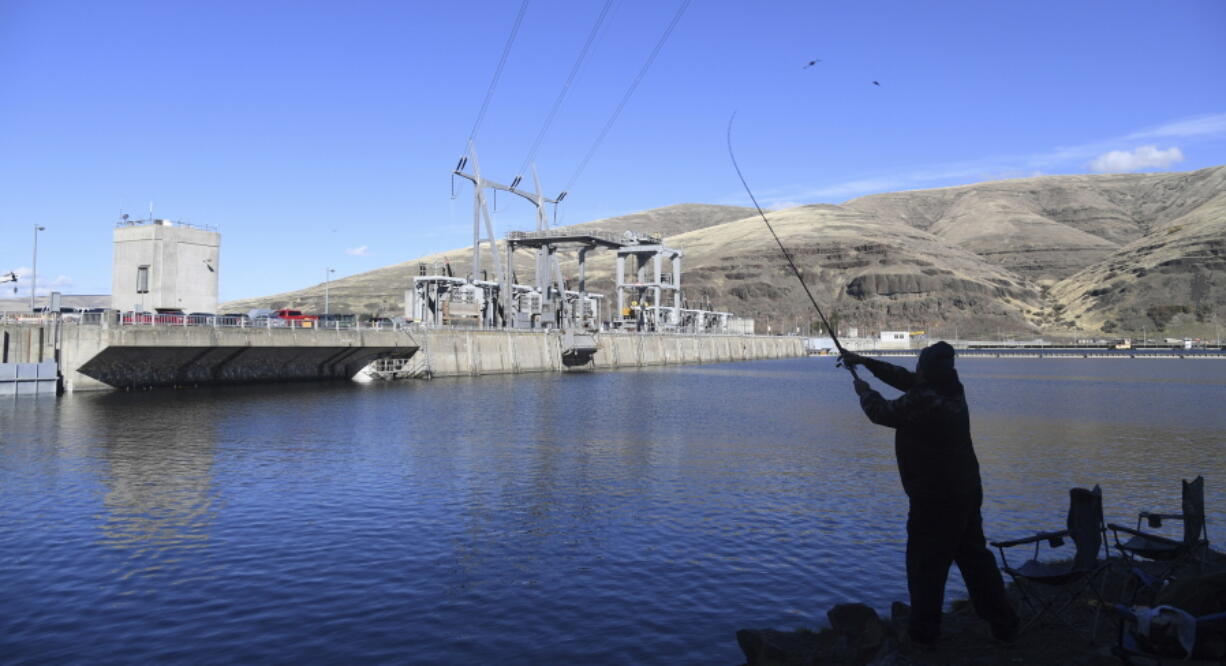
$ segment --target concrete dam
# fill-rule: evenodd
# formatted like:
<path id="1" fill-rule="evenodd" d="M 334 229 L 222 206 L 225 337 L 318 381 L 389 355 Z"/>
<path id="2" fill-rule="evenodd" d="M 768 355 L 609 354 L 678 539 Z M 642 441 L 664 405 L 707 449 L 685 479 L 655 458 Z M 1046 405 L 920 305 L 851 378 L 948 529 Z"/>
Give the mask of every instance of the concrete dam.
<path id="1" fill-rule="evenodd" d="M 27 364 L 51 361 L 58 363 L 60 388 L 65 391 L 114 390 L 352 378 L 382 362 L 397 368 L 389 376 L 435 377 L 530 372 L 584 371 L 671 364 L 720 362 L 804 356 L 803 338 L 748 335 L 602 332 L 591 336 L 590 351 L 579 364 L 567 357 L 569 342 L 566 331 L 526 331 L 420 327 L 288 328 L 189 326 L 151 326 L 55 321 L 40 323 L 0 324 L 0 364 Z"/>

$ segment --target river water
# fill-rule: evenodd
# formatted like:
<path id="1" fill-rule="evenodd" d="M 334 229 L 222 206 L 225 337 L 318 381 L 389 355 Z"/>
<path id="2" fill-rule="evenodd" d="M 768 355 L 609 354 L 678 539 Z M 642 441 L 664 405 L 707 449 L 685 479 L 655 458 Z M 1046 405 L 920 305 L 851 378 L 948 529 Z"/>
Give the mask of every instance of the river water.
<path id="1" fill-rule="evenodd" d="M 906 596 L 903 556 L 905 504 L 893 460 L 892 433 L 864 420 L 846 374 L 827 357 L 584 374 L 523 375 L 364 385 L 329 383 L 0 400 L 0 662 L 364 662 L 498 664 L 741 664 L 736 629 L 817 627 L 833 603 L 862 600 L 882 609 Z M 1069 486 L 1102 484 L 1108 520 L 1133 522 L 1138 509 L 1179 510 L 1179 479 L 1205 475 L 1210 537 L 1221 541 L 1226 505 L 1226 360 L 964 359 L 960 363 L 986 488 L 985 529 L 991 539 L 1062 527 Z M 955 569 L 949 595 L 962 591 Z"/>

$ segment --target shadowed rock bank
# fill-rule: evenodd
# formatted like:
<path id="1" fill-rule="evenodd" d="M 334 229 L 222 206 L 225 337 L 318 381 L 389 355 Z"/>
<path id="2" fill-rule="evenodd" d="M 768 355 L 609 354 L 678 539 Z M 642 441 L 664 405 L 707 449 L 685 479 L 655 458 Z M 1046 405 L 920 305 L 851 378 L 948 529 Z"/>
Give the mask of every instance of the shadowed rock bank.
<path id="1" fill-rule="evenodd" d="M 742 629 L 735 634 L 748 666 L 817 666 L 821 665 L 860 666 L 929 666 L 963 664 L 974 666 L 1014 666 L 1018 664 L 1058 664 L 1084 666 L 1117 665 L 1122 661 L 1112 653 L 1118 643 L 1119 619 L 1089 595 L 1066 612 L 1067 624 L 1056 621 L 1042 621 L 1022 632 L 1015 643 L 1006 645 L 994 640 L 986 623 L 977 617 L 967 600 L 954 601 L 942 620 L 942 636 L 933 647 L 912 645 L 907 633 L 908 605 L 894 601 L 889 618 L 882 618 L 869 606 L 856 603 L 839 604 L 827 611 L 828 628 L 809 630 Z M 1144 603 L 1134 596 L 1135 585 L 1123 561 L 1113 559 L 1102 582 L 1102 599 L 1106 603 Z M 1212 551 L 1194 575 L 1218 580 L 1226 573 L 1226 555 Z M 1216 642 L 1207 648 L 1214 655 L 1209 661 L 1195 659 L 1181 663 L 1215 664 L 1226 658 L 1226 636 L 1211 638 Z M 1008 586 L 1016 606 L 1022 607 L 1016 586 Z M 1152 573 L 1162 566 L 1151 564 L 1140 565 Z M 1040 587 L 1036 591 L 1041 595 L 1051 595 L 1054 591 Z M 1160 596 L 1147 604 L 1170 603 Z M 1180 657 L 1165 657 L 1172 663 L 1180 663 Z"/>

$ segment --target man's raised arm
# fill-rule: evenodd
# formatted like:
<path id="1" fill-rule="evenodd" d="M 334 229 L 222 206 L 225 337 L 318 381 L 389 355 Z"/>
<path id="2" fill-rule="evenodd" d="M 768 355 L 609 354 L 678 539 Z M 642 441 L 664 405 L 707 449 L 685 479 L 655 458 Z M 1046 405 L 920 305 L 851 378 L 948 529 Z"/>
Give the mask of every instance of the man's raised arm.
<path id="1" fill-rule="evenodd" d="M 904 392 L 910 389 L 917 381 L 915 373 L 890 363 L 870 358 L 851 352 L 843 352 L 842 358 L 843 363 L 851 367 L 862 365 L 871 371 L 879 380 L 896 389 Z"/>

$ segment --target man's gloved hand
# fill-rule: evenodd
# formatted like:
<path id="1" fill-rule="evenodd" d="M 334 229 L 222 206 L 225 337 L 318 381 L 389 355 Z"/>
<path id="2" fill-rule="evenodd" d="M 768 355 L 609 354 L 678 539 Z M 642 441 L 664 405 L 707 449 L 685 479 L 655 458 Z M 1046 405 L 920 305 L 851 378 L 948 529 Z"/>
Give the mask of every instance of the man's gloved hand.
<path id="1" fill-rule="evenodd" d="M 843 365 L 849 368 L 853 368 L 858 365 L 862 365 L 866 362 L 866 358 L 854 352 L 847 351 L 843 351 L 839 359 Z"/>
<path id="2" fill-rule="evenodd" d="M 853 386 L 857 394 L 862 396 L 865 393 L 871 390 L 870 385 L 865 381 L 857 378 L 853 382 Z"/>

